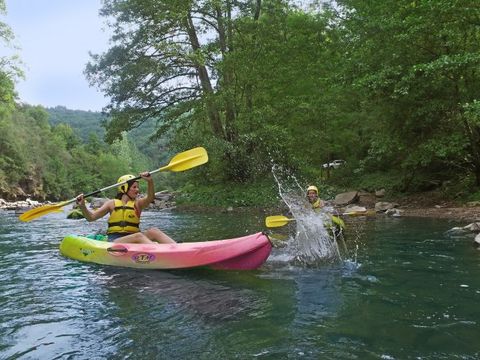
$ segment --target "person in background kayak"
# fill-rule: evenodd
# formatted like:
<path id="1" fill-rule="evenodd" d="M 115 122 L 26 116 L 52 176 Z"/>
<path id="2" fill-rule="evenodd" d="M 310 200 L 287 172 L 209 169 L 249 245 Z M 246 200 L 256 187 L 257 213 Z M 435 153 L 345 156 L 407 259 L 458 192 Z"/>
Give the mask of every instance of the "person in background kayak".
<path id="1" fill-rule="evenodd" d="M 148 207 L 150 203 L 154 201 L 154 184 L 151 176 L 147 171 L 140 174 L 141 178 L 147 181 L 147 196 L 143 197 L 138 197 L 140 191 L 139 184 L 134 175 L 125 175 L 119 178 L 117 183 L 127 182 L 118 186 L 118 192 L 116 198 L 106 201 L 101 207 L 96 210 L 91 211 L 86 206 L 83 193 L 77 196 L 77 203 L 87 221 L 91 222 L 101 218 L 108 213 L 110 214 L 107 232 L 108 240 L 117 243 L 174 243 L 176 242 L 158 228 L 151 228 L 143 232 L 140 231 L 140 219 L 142 210 Z"/>
<path id="2" fill-rule="evenodd" d="M 307 189 L 306 195 L 309 202 L 314 210 L 320 209 L 325 206 L 325 204 L 323 200 L 319 198 L 318 193 L 318 189 L 315 185 L 310 185 Z"/>
<path id="3" fill-rule="evenodd" d="M 319 198 L 318 193 L 318 189 L 315 185 L 310 185 L 307 189 L 307 198 L 312 207 L 315 212 L 320 212 L 323 207 L 325 206 L 325 202 Z M 333 230 L 336 236 L 338 237 L 342 235 L 343 230 L 345 226 L 344 221 L 337 216 L 331 215 L 331 219 L 333 224 Z"/>

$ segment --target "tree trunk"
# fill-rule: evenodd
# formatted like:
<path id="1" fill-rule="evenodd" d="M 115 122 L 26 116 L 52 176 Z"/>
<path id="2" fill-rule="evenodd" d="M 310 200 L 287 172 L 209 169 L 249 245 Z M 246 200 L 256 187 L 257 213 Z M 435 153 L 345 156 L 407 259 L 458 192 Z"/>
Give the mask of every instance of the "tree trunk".
<path id="1" fill-rule="evenodd" d="M 196 69 L 200 80 L 201 86 L 205 96 L 208 116 L 209 116 L 211 127 L 213 132 L 216 136 L 225 139 L 225 134 L 220 117 L 219 112 L 214 102 L 214 94 L 213 90 L 206 67 L 201 64 L 196 64 Z M 186 27 L 189 37 L 191 46 L 194 51 L 200 51 L 200 45 L 196 31 L 190 14 L 189 12 L 186 21 Z"/>
<path id="2" fill-rule="evenodd" d="M 253 89 L 251 84 L 247 84 L 246 87 L 245 93 L 246 101 L 246 107 L 248 112 L 251 113 L 253 110 L 253 102 L 252 97 L 253 99 L 252 93 Z M 260 14 L 262 1 L 261 0 L 257 0 L 254 15 L 254 21 L 258 21 Z M 255 42 L 255 37 L 254 35 L 253 41 Z"/>
<path id="3" fill-rule="evenodd" d="M 473 168 L 476 178 L 476 185 L 480 187 L 480 127 L 470 124 L 463 114 L 463 120 L 464 130 L 469 140 L 470 154 L 472 161 Z"/>
<path id="4" fill-rule="evenodd" d="M 472 133 L 470 141 L 470 146 L 472 150 L 471 153 L 476 181 L 476 186 L 480 186 L 480 128 L 477 126 L 473 126 Z"/>
<path id="5" fill-rule="evenodd" d="M 227 16 L 226 23 L 220 6 L 216 7 L 219 38 L 220 46 L 224 60 L 223 74 L 222 85 L 225 98 L 225 127 L 226 139 L 230 142 L 234 142 L 237 137 L 237 133 L 235 125 L 236 121 L 234 85 L 234 71 L 228 59 L 229 53 L 233 51 L 232 37 L 231 12 L 231 6 L 230 1 L 227 1 L 226 10 L 227 8 Z"/>

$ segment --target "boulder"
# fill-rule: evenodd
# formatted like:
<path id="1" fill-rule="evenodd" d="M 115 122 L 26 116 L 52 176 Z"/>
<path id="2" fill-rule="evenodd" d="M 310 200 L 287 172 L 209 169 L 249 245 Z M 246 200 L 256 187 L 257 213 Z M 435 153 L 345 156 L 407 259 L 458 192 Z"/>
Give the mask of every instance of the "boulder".
<path id="1" fill-rule="evenodd" d="M 394 208 L 389 208 L 391 209 L 387 209 L 385 212 L 386 215 L 394 217 L 400 217 L 401 215 L 401 210 Z"/>
<path id="2" fill-rule="evenodd" d="M 101 207 L 108 199 L 106 198 L 101 198 L 93 197 L 95 198 L 91 198 L 90 203 L 90 207 L 93 209 L 97 209 Z"/>
<path id="3" fill-rule="evenodd" d="M 373 208 L 376 202 L 376 198 L 374 194 L 367 192 L 359 192 L 358 195 L 358 205 L 361 206 L 368 208 Z"/>
<path id="4" fill-rule="evenodd" d="M 478 222 L 474 222 L 476 223 L 472 223 L 464 227 L 464 229 L 474 233 L 480 233 L 480 223 Z"/>
<path id="5" fill-rule="evenodd" d="M 350 205 L 346 207 L 344 212 L 347 213 L 362 213 L 367 211 L 367 209 L 365 207 L 353 205 Z"/>
<path id="6" fill-rule="evenodd" d="M 352 192 L 341 193 L 336 196 L 334 201 L 335 205 L 340 206 L 345 206 L 354 203 L 358 200 L 358 191 L 350 191 Z"/>
<path id="7" fill-rule="evenodd" d="M 382 198 L 384 197 L 386 192 L 385 189 L 379 189 L 381 190 L 376 190 L 375 192 L 375 196 L 378 198 Z"/>
<path id="8" fill-rule="evenodd" d="M 167 201 L 172 201 L 174 197 L 175 196 L 171 193 L 167 191 L 161 191 L 155 193 L 155 198 L 156 200 Z"/>
<path id="9" fill-rule="evenodd" d="M 480 234 L 477 234 L 475 238 L 474 239 L 474 244 L 476 247 L 480 247 Z"/>
<path id="10" fill-rule="evenodd" d="M 80 219 L 84 218 L 83 214 L 81 210 L 77 208 L 78 209 L 72 209 L 67 216 L 68 219 Z"/>
<path id="11" fill-rule="evenodd" d="M 375 210 L 378 212 L 384 212 L 390 209 L 392 209 L 398 207 L 398 205 L 397 203 L 383 202 L 377 202 L 375 205 Z"/>

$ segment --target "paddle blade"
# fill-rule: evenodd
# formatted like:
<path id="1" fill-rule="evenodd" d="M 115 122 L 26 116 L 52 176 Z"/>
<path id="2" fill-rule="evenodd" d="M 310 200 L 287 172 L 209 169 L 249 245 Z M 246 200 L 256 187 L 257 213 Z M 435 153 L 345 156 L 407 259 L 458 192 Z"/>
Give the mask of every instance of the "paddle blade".
<path id="1" fill-rule="evenodd" d="M 62 212 L 62 207 L 66 205 L 69 202 L 61 202 L 63 203 L 53 204 L 49 204 L 45 205 L 35 208 L 29 210 L 19 216 L 20 221 L 28 222 L 37 218 L 41 217 L 50 213 L 58 212 Z"/>
<path id="2" fill-rule="evenodd" d="M 277 216 L 270 216 L 265 219 L 265 225 L 270 228 L 273 227 L 280 227 L 285 225 L 289 222 L 291 221 L 295 221 L 295 219 L 291 219 L 284 216 L 279 216 L 281 215 Z"/>
<path id="3" fill-rule="evenodd" d="M 345 224 L 343 220 L 340 218 L 336 216 L 332 216 L 331 219 L 333 223 L 337 225 L 341 228 L 345 228 Z"/>
<path id="4" fill-rule="evenodd" d="M 208 155 L 206 151 L 203 147 L 197 147 L 178 154 L 172 158 L 169 164 L 159 169 L 159 171 L 165 170 L 169 170 L 174 172 L 178 172 L 187 170 L 200 165 L 205 164 L 208 160 Z"/>

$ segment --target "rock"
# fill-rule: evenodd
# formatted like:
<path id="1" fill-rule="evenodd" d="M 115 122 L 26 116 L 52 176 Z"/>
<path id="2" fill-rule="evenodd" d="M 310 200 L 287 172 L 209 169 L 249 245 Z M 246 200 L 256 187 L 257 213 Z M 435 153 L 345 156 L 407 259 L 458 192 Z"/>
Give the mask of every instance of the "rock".
<path id="1" fill-rule="evenodd" d="M 339 194 L 336 196 L 334 201 L 335 205 L 340 206 L 345 206 L 354 203 L 358 200 L 358 193 L 357 191 L 353 191 L 351 192 L 343 193 Z"/>
<path id="2" fill-rule="evenodd" d="M 83 214 L 80 209 L 76 208 L 78 209 L 72 209 L 67 216 L 68 219 L 80 219 L 84 218 Z"/>
<path id="3" fill-rule="evenodd" d="M 175 208 L 176 204 L 175 201 L 160 200 L 156 199 L 150 204 L 149 209 L 152 210 L 159 210 L 170 209 Z"/>
<path id="4" fill-rule="evenodd" d="M 480 247 L 480 234 L 477 234 L 475 238 L 474 239 L 474 244 L 476 247 Z"/>
<path id="5" fill-rule="evenodd" d="M 375 192 L 375 196 L 378 198 L 382 198 L 384 197 L 386 192 L 385 189 L 379 189 L 381 190 L 376 190 Z"/>
<path id="6" fill-rule="evenodd" d="M 369 208 L 375 207 L 374 206 L 376 202 L 376 198 L 374 194 L 366 192 L 359 192 L 358 195 L 358 205 L 361 206 Z"/>
<path id="7" fill-rule="evenodd" d="M 465 227 L 454 227 L 447 231 L 448 236 L 449 235 L 451 236 L 460 235 L 464 235 L 467 231 L 463 228 Z"/>
<path id="8" fill-rule="evenodd" d="M 346 207 L 344 213 L 359 213 L 366 212 L 367 209 L 365 207 L 353 205 L 351 205 Z"/>
<path id="9" fill-rule="evenodd" d="M 106 198 L 97 198 L 95 197 L 90 200 L 90 207 L 93 209 L 97 209 L 101 207 L 108 199 Z"/>
<path id="10" fill-rule="evenodd" d="M 155 199 L 158 200 L 167 201 L 171 201 L 174 199 L 174 195 L 171 193 L 165 190 L 163 191 L 162 191 L 155 193 Z"/>
<path id="11" fill-rule="evenodd" d="M 392 209 L 398 207 L 398 205 L 397 203 L 383 202 L 377 202 L 375 205 L 375 210 L 378 212 L 384 212 L 387 210 Z"/>
<path id="12" fill-rule="evenodd" d="M 462 228 L 471 232 L 478 233 L 480 233 L 480 222 L 474 222 L 476 223 L 472 223 L 464 227 Z"/>
<path id="13" fill-rule="evenodd" d="M 385 212 L 386 215 L 394 217 L 401 217 L 401 211 L 399 209 L 393 208 L 389 208 L 391 209 L 387 209 Z"/>

